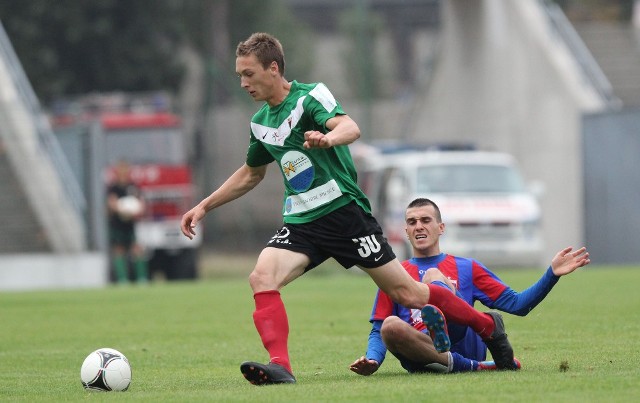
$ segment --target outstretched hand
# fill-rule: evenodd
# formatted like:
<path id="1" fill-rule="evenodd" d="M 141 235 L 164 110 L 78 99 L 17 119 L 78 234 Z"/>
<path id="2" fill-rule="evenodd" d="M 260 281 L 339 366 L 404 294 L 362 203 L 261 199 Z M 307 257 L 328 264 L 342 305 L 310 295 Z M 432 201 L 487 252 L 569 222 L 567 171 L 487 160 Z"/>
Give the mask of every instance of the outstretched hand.
<path id="1" fill-rule="evenodd" d="M 367 376 L 372 374 L 377 371 L 379 367 L 379 363 L 377 361 L 368 359 L 364 356 L 362 356 L 350 365 L 349 369 L 354 372 L 360 375 Z"/>
<path id="2" fill-rule="evenodd" d="M 195 228 L 199 221 L 204 217 L 206 213 L 203 207 L 196 206 L 183 215 L 181 222 L 181 230 L 184 235 L 190 239 L 192 239 L 196 235 Z"/>
<path id="3" fill-rule="evenodd" d="M 589 254 L 585 247 L 573 251 L 573 247 L 567 247 L 557 253 L 553 259 L 551 265 L 553 273 L 557 276 L 563 276 L 572 272 L 579 268 L 587 265 L 590 263 Z"/>

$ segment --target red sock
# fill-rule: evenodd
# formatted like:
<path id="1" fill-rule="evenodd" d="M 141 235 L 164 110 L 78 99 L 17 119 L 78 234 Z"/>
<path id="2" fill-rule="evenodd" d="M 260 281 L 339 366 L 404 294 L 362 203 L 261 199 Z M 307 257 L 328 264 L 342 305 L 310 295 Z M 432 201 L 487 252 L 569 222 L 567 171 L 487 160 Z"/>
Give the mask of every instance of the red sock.
<path id="1" fill-rule="evenodd" d="M 288 351 L 288 338 L 289 328 L 287 314 L 279 292 L 275 290 L 261 292 L 255 293 L 254 296 L 256 309 L 253 314 L 254 323 L 264 345 L 270 356 L 270 362 L 281 365 L 292 373 Z"/>
<path id="2" fill-rule="evenodd" d="M 428 284 L 430 292 L 429 303 L 438 307 L 443 313 L 447 320 L 460 324 L 469 326 L 484 339 L 488 339 L 495 328 L 495 324 L 492 317 L 475 309 L 449 290 L 437 285 Z"/>

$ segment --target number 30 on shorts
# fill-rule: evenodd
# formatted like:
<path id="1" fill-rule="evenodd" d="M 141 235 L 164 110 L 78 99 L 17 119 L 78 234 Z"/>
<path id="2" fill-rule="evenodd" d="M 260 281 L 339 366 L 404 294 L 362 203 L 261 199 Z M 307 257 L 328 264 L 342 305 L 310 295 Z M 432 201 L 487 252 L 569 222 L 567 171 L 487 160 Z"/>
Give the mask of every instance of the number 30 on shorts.
<path id="1" fill-rule="evenodd" d="M 373 253 L 378 253 L 381 249 L 381 247 L 374 235 L 368 235 L 368 236 L 357 238 L 353 238 L 352 240 L 355 244 L 359 243 L 359 247 L 358 252 L 361 257 L 365 258 L 369 256 Z"/>

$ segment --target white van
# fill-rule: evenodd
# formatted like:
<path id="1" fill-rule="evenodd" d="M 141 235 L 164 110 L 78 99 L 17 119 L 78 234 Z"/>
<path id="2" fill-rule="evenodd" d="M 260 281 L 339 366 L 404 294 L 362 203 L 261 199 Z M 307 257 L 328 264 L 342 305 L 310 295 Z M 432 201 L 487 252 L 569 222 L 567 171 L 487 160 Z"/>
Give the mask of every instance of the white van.
<path id="1" fill-rule="evenodd" d="M 373 212 L 382 226 L 386 236 L 401 260 L 410 257 L 411 249 L 405 234 L 404 212 L 409 202 L 419 196 L 433 200 L 440 208 L 445 226 L 445 233 L 441 238 L 441 250 L 446 253 L 477 259 L 488 266 L 536 267 L 542 264 L 543 241 L 541 237 L 541 212 L 537 198 L 527 188 L 512 156 L 504 153 L 466 150 L 468 151 L 410 151 L 385 154 L 372 151 L 363 158 L 355 158 L 357 164 L 360 184 L 372 203 Z"/>

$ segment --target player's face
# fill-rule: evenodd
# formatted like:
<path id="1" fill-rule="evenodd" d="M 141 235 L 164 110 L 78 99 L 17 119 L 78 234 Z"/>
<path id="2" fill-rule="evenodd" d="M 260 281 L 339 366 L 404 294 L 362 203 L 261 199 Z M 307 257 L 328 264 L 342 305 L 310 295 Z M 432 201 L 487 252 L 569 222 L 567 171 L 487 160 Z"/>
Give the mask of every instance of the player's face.
<path id="1" fill-rule="evenodd" d="M 241 87 L 256 101 L 269 101 L 273 96 L 274 89 L 277 81 L 278 75 L 277 67 L 274 68 L 275 62 L 273 62 L 269 68 L 265 69 L 254 54 L 237 57 L 236 62 L 236 72 L 240 78 Z"/>
<path id="2" fill-rule="evenodd" d="M 116 180 L 120 183 L 121 183 L 125 184 L 129 182 L 131 178 L 130 173 L 130 168 L 128 164 L 123 162 L 119 162 L 115 169 Z"/>
<path id="3" fill-rule="evenodd" d="M 437 221 L 436 211 L 433 206 L 428 205 L 426 206 L 408 208 L 405 215 L 406 231 L 409 240 L 414 250 L 415 257 L 424 257 L 436 255 L 440 253 L 439 244 L 439 238 L 444 232 L 445 224 Z"/>

